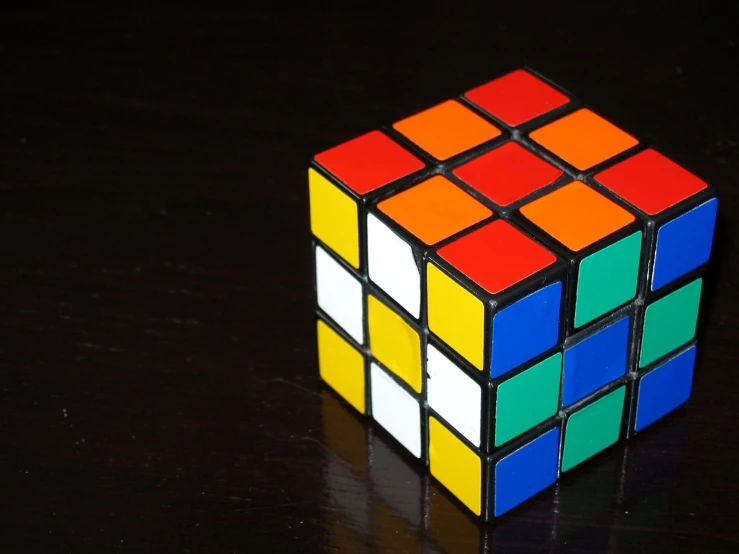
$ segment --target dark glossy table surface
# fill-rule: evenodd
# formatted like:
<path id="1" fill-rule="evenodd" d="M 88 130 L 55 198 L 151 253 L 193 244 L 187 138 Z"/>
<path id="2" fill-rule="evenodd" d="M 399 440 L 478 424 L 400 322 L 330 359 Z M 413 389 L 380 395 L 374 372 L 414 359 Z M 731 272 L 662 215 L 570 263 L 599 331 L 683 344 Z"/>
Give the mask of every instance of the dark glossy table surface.
<path id="1" fill-rule="evenodd" d="M 736 257 L 739 163 L 739 32 L 734 15 L 704 2 L 667 11 L 645 9 L 636 2 L 608 8 L 598 3 L 564 13 L 561 6 L 514 2 L 473 9 L 462 5 L 342 9 L 338 11 L 247 5 L 235 10 L 143 7 L 133 9 L 5 8 L 0 21 L 0 205 L 2 220 L 0 287 L 0 548 L 4 552 L 273 552 L 278 551 L 527 552 L 535 551 L 694 552 L 739 550 L 739 394 Z M 379 431 L 367 429 L 318 382 L 313 326 L 306 173 L 309 157 L 323 149 L 456 94 L 526 62 L 556 80 L 608 116 L 719 187 L 722 205 L 715 256 L 703 314 L 703 340 L 692 404 L 643 435 L 588 462 L 543 495 L 490 526 L 479 525 L 460 510 Z"/>

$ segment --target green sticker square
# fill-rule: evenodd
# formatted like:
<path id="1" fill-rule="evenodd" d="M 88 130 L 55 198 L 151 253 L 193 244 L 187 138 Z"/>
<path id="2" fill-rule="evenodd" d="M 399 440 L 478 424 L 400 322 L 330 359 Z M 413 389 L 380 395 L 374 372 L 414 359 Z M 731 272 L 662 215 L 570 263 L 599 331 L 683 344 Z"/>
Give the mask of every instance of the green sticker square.
<path id="1" fill-rule="evenodd" d="M 620 434 L 625 395 L 625 387 L 622 386 L 600 399 L 571 415 L 566 423 L 564 445 L 561 470 L 566 471 L 593 456 L 616 442 Z"/>
<path id="2" fill-rule="evenodd" d="M 562 353 L 557 353 L 512 378 L 500 384 L 497 390 L 495 413 L 495 446 L 499 446 L 544 421 L 558 411 L 562 358 Z"/>
<path id="3" fill-rule="evenodd" d="M 642 240 L 642 232 L 638 231 L 588 256 L 581 261 L 578 274 L 574 326 L 579 327 L 633 299 L 636 295 Z"/>
<path id="4" fill-rule="evenodd" d="M 643 367 L 660 358 L 691 340 L 695 334 L 703 279 L 699 278 L 653 303 L 646 308 L 639 363 L 639 367 Z"/>

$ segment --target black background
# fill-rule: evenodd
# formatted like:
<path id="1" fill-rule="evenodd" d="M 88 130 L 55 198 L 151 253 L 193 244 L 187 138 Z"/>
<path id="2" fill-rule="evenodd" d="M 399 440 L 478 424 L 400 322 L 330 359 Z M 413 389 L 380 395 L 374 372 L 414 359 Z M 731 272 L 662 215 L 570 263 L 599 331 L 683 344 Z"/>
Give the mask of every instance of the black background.
<path id="1" fill-rule="evenodd" d="M 674 3 L 648 9 L 641 2 L 584 4 L 509 2 L 389 5 L 344 3 L 338 8 L 243 5 L 235 9 L 192 8 L 185 4 L 114 9 L 74 6 L 6 8 L 0 16 L 0 415 L 0 547 L 6 552 L 266 552 L 287 550 L 512 551 L 713 551 L 738 549 L 737 338 L 736 237 L 739 118 L 738 24 L 730 4 Z M 469 519 L 379 434 L 370 438 L 401 465 L 368 479 L 362 453 L 336 473 L 336 445 L 321 413 L 330 411 L 349 444 L 365 435 L 354 419 L 318 382 L 315 356 L 306 173 L 312 154 L 438 102 L 526 63 L 577 94 L 591 106 L 717 186 L 722 199 L 715 262 L 706 294 L 700 359 L 692 404 L 645 434 L 592 460 L 498 524 L 483 528 Z M 416 479 L 434 509 L 417 509 Z M 383 504 L 382 488 L 396 491 L 395 501 Z"/>

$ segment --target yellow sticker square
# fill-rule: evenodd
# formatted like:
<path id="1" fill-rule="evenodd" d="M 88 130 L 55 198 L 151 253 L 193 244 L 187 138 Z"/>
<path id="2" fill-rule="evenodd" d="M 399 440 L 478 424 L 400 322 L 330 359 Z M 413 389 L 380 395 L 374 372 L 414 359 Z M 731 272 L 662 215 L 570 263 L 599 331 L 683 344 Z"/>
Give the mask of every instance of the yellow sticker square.
<path id="1" fill-rule="evenodd" d="M 371 294 L 368 298 L 368 320 L 370 348 L 373 356 L 404 381 L 416 392 L 420 393 L 422 389 L 421 344 L 419 333 L 398 314 Z"/>
<path id="2" fill-rule="evenodd" d="M 477 515 L 481 515 L 482 481 L 482 462 L 480 456 L 468 447 L 441 423 L 432 416 L 429 419 L 429 450 L 430 472 L 436 479 L 464 504 Z"/>
<path id="3" fill-rule="evenodd" d="M 359 214 L 357 202 L 311 167 L 308 171 L 309 177 L 309 189 L 311 232 L 356 269 L 360 264 L 359 241 Z"/>
<path id="4" fill-rule="evenodd" d="M 322 379 L 350 404 L 361 413 L 365 413 L 365 361 L 363 355 L 323 321 L 318 319 L 317 326 L 318 352 L 319 372 Z"/>
<path id="5" fill-rule="evenodd" d="M 479 370 L 483 370 L 485 313 L 483 302 L 436 266 L 430 262 L 427 266 L 427 297 L 429 329 Z"/>

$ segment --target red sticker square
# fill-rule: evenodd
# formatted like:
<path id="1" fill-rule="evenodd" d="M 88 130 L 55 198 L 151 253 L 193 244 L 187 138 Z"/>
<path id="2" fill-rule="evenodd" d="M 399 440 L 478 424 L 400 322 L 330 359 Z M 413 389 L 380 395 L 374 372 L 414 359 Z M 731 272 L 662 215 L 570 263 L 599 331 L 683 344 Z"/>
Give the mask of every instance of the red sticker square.
<path id="1" fill-rule="evenodd" d="M 650 215 L 654 215 L 671 207 L 706 188 L 706 183 L 663 155 L 651 149 L 647 149 L 595 175 L 597 181 L 628 202 Z"/>
<path id="2" fill-rule="evenodd" d="M 526 71 L 520 69 L 471 90 L 463 95 L 471 102 L 511 126 L 517 126 L 568 103 L 570 99 L 550 85 Z"/>
<path id="3" fill-rule="evenodd" d="M 554 263 L 556 258 L 552 253 L 504 220 L 499 219 L 458 239 L 439 249 L 438 255 L 489 293 L 496 294 Z"/>
<path id="4" fill-rule="evenodd" d="M 359 195 L 368 193 L 423 168 L 424 163 L 380 131 L 373 131 L 325 151 L 315 156 L 315 161 Z"/>
<path id="5" fill-rule="evenodd" d="M 509 142 L 476 158 L 453 170 L 453 174 L 498 205 L 504 207 L 552 183 L 564 173 L 562 171 L 515 142 Z"/>

